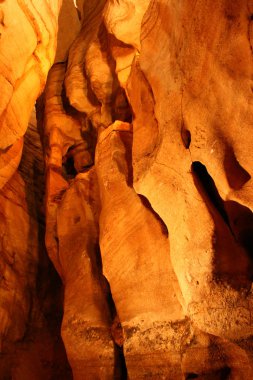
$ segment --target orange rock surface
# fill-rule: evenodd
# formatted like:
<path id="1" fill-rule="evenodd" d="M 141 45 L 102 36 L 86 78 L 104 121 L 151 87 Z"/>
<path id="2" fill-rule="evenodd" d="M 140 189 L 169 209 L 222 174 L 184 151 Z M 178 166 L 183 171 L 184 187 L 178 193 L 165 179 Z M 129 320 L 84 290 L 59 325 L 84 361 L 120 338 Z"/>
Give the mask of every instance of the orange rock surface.
<path id="1" fill-rule="evenodd" d="M 6 1 L 1 1 L 0 78 L 2 92 L 0 106 L 0 328 L 0 379 L 73 379 L 77 380 L 150 379 L 249 380 L 253 378 L 253 327 L 252 323 L 253 299 L 253 218 L 252 214 L 253 114 L 253 4 L 247 0 L 184 0 L 126 0 L 64 1 L 60 11 L 60 1 Z M 27 126 L 35 101 L 41 93 L 39 100 Z"/>

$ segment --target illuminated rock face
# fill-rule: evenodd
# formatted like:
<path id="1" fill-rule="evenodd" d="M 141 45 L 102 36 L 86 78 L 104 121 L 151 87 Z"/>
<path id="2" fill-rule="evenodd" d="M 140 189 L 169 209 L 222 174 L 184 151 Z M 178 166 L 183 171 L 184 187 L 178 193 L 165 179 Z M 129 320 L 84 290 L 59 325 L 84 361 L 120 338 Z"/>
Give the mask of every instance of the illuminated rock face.
<path id="1" fill-rule="evenodd" d="M 16 142 L 19 138 L 23 136 L 26 130 L 30 115 L 36 99 L 43 89 L 47 76 L 48 71 L 54 60 L 56 45 L 56 41 L 58 24 L 57 22 L 59 9 L 61 4 L 61 0 L 54 0 L 49 3 L 46 1 L 35 2 L 29 1 L 1 1 L 0 9 L 1 19 L 1 48 L 0 65 L 1 97 L 0 112 L 1 116 L 0 145 L 0 149 L 6 149 Z"/>
<path id="2" fill-rule="evenodd" d="M 63 311 L 61 334 L 74 379 L 247 379 L 253 378 L 252 359 L 253 249 L 252 184 L 253 140 L 252 127 L 253 113 L 252 90 L 253 66 L 253 6 L 249 1 L 203 0 L 197 2 L 172 0 L 96 0 L 79 2 L 77 12 L 72 4 L 71 22 L 76 19 L 61 45 L 62 31 L 58 36 L 57 60 L 47 76 L 48 64 L 43 75 L 47 80 L 45 91 L 37 106 L 39 130 L 43 145 L 45 169 L 42 160 L 42 147 L 29 149 L 28 140 L 38 141 L 38 132 L 30 128 L 26 134 L 21 167 L 16 171 L 21 157 L 26 120 L 18 116 L 15 128 L 3 122 L 3 144 L 0 159 L 1 186 L 0 213 L 2 254 L 1 259 L 3 282 L 0 327 L 3 351 L 8 353 L 8 362 L 0 362 L 0 375 L 22 378 L 71 378 L 61 341 L 54 350 L 52 346 L 60 328 L 59 320 L 47 330 L 41 316 Z M 63 300 L 59 291 L 47 295 L 47 307 L 34 306 L 31 319 L 31 304 L 40 304 L 43 292 L 52 292 L 54 281 L 59 281 L 46 259 L 39 256 L 44 235 L 48 254 L 63 283 Z M 45 347 L 50 347 L 44 360 L 52 364 L 54 352 L 61 352 L 55 360 L 55 365 L 61 361 L 57 373 L 35 362 L 33 369 L 27 365 L 30 358 L 43 356 L 38 331 L 40 326 Z M 49 282 L 37 293 L 36 277 L 42 262 Z M 31 106 L 43 87 L 43 82 L 30 88 Z M 25 352 L 27 322 L 35 343 Z M 38 65 L 47 60 L 51 53 L 42 50 Z M 22 338 L 23 342 L 15 357 L 13 349 Z M 29 105 L 24 89 L 23 106 Z M 12 110 L 20 106 L 14 97 Z M 30 163 L 39 161 L 39 171 Z M 38 173 L 45 173 L 45 185 Z M 59 4 L 52 7 L 55 17 Z M 16 67 L 23 70 L 21 58 Z M 45 0 L 38 8 L 48 7 Z M 59 305 L 52 309 L 52 299 Z M 45 212 L 45 232 L 42 226 Z M 66 49 L 74 38 L 68 53 Z M 47 22 L 54 23 L 52 16 Z"/>
<path id="3" fill-rule="evenodd" d="M 47 79 L 48 71 L 54 61 L 58 23 L 57 19 L 61 1 L 7 1 L 0 2 L 0 81 L 1 85 L 0 108 L 0 254 L 0 379 L 48 379 L 52 378 L 71 379 L 71 372 L 60 336 L 60 326 L 62 310 L 62 287 L 60 280 L 48 258 L 44 243 L 45 230 L 43 200 L 45 190 L 43 153 L 39 134 L 37 130 L 35 114 L 30 118 L 36 98 L 42 92 Z"/>

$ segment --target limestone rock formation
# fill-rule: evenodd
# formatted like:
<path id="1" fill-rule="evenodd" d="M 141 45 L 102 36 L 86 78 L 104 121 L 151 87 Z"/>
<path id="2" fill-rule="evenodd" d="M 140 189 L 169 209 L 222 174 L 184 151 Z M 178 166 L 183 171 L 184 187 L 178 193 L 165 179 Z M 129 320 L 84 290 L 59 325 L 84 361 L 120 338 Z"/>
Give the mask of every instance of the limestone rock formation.
<path id="1" fill-rule="evenodd" d="M 0 78 L 3 88 L 0 131 L 0 297 L 0 350 L 8 360 L 0 360 L 0 378 L 31 379 L 141 379 L 217 379 L 250 380 L 253 376 L 253 328 L 252 324 L 253 298 L 253 218 L 252 214 L 253 112 L 252 92 L 253 64 L 253 4 L 247 0 L 184 0 L 127 0 L 63 1 L 59 20 L 60 1 L 25 1 L 1 2 L 2 24 L 0 47 Z M 37 121 L 33 119 L 25 135 L 33 103 L 46 87 L 37 104 Z M 55 62 L 55 41 L 59 38 Z M 45 253 L 44 238 L 47 251 L 51 264 Z"/>

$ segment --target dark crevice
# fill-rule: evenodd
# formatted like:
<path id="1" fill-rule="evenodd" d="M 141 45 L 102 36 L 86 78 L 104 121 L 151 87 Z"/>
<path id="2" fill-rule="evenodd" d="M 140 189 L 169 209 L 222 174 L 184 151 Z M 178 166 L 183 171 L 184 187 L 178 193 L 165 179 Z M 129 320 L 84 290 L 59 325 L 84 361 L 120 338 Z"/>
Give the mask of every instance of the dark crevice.
<path id="1" fill-rule="evenodd" d="M 182 141 L 186 149 L 189 149 L 190 148 L 191 140 L 191 135 L 190 131 L 186 128 L 184 123 L 182 123 L 181 130 L 181 135 Z"/>
<path id="2" fill-rule="evenodd" d="M 72 155 L 68 154 L 67 154 L 63 160 L 62 173 L 63 177 L 68 180 L 71 179 L 75 178 L 77 172 L 74 165 L 74 159 Z M 70 149 L 71 151 L 71 148 Z"/>
<path id="3" fill-rule="evenodd" d="M 223 201 L 219 194 L 219 193 L 212 178 L 209 174 L 206 168 L 202 163 L 196 161 L 192 163 L 192 172 L 194 176 L 194 180 L 197 188 L 205 200 L 211 202 L 215 208 L 219 213 L 226 224 L 229 226 L 229 220 L 225 210 Z"/>
<path id="4" fill-rule="evenodd" d="M 121 380 L 126 380 L 128 379 L 127 370 L 125 359 L 123 351 L 123 347 L 119 347 L 118 349 L 119 351 L 119 359 L 121 366 L 121 372 L 119 378 Z"/>
<path id="5" fill-rule="evenodd" d="M 114 105 L 112 111 L 112 119 L 113 121 L 118 120 L 125 122 L 132 123 L 133 118 L 132 113 L 131 107 L 130 106 L 126 95 L 125 90 L 120 87 L 119 87 L 116 94 L 114 101 Z"/>
<path id="6" fill-rule="evenodd" d="M 162 233 L 164 235 L 168 238 L 169 234 L 168 228 L 167 227 L 162 219 L 158 213 L 153 209 L 151 204 L 147 198 L 141 194 L 138 194 L 139 197 L 143 205 L 146 209 L 150 210 L 156 219 L 160 224 Z"/>
<path id="7" fill-rule="evenodd" d="M 125 360 L 123 350 L 123 332 L 122 328 L 117 312 L 114 300 L 111 291 L 110 285 L 107 279 L 103 274 L 103 266 L 100 248 L 98 242 L 95 249 L 95 257 L 92 255 L 90 255 L 93 271 L 94 277 L 98 278 L 100 283 L 101 289 L 105 297 L 105 301 L 108 307 L 110 315 L 111 325 L 111 335 L 114 342 L 114 352 L 115 362 L 114 375 L 114 379 L 119 380 L 123 380 L 127 379 L 127 372 Z"/>
<path id="8" fill-rule="evenodd" d="M 231 373 L 231 369 L 229 367 L 225 366 L 225 367 L 212 371 L 211 371 L 208 373 L 201 374 L 201 379 L 204 380 L 229 380 L 230 378 Z"/>
<path id="9" fill-rule="evenodd" d="M 226 367 L 223 367 L 220 371 L 221 380 L 225 379 L 223 380 L 229 379 L 231 373 L 231 369 L 229 367 L 225 366 Z"/>
<path id="10" fill-rule="evenodd" d="M 195 373 L 189 373 L 185 375 L 185 380 L 187 380 L 194 379 L 199 377 L 199 375 Z"/>
<path id="11" fill-rule="evenodd" d="M 195 379 L 208 380 L 226 380 L 230 379 L 231 371 L 231 369 L 227 366 L 225 366 L 216 370 L 206 372 L 202 372 L 199 374 L 192 372 L 185 374 L 185 380 Z"/>
<path id="12" fill-rule="evenodd" d="M 46 362 L 51 368 L 51 378 L 72 379 L 72 372 L 66 354 L 64 345 L 61 336 L 61 325 L 63 314 L 63 284 L 57 272 L 47 254 L 45 243 L 45 214 L 43 205 L 45 193 L 45 171 L 42 146 L 37 124 L 30 123 L 24 138 L 24 145 L 22 159 L 19 168 L 19 172 L 24 180 L 26 200 L 30 219 L 28 245 L 26 256 L 28 261 L 32 261 L 29 265 L 36 265 L 36 278 L 27 280 L 27 289 L 31 296 L 31 306 L 27 322 L 27 329 L 24 337 L 19 343 L 18 349 L 15 350 L 15 356 L 22 355 L 22 350 L 33 351 L 41 360 L 42 366 L 37 368 L 43 368 L 43 362 Z M 44 344 L 44 347 L 53 346 L 53 352 L 41 348 Z M 37 243 L 36 260 L 32 254 L 36 248 L 35 241 L 37 237 Z M 57 245 L 60 244 L 56 236 L 55 241 Z M 36 219 L 37 227 L 33 224 Z M 40 328 L 38 329 L 38 315 Z M 30 355 L 32 361 L 34 356 Z"/>
<path id="13" fill-rule="evenodd" d="M 215 253 L 213 264 L 213 272 L 214 278 L 218 281 L 224 281 L 237 290 L 243 288 L 250 289 L 253 278 L 253 218 L 252 213 L 248 208 L 233 201 L 224 202 L 220 196 L 213 180 L 209 174 L 205 166 L 199 162 L 193 162 L 192 167 L 194 182 L 213 219 L 215 227 L 213 238 L 213 245 Z"/>
<path id="14" fill-rule="evenodd" d="M 111 320 L 114 322 L 116 319 L 117 323 L 117 334 L 122 336 L 120 338 L 116 339 L 114 331 L 114 324 L 113 322 L 111 328 L 112 334 L 112 338 L 114 342 L 114 356 L 115 358 L 114 377 L 115 380 L 127 380 L 127 369 L 123 349 L 123 332 L 121 324 L 119 319 L 114 301 L 112 295 L 109 282 L 103 274 L 101 279 L 102 285 L 106 294 L 106 298 L 107 304 L 109 308 L 111 316 Z"/>
<path id="15" fill-rule="evenodd" d="M 232 148 L 228 146 L 227 146 L 225 150 L 225 155 L 223 164 L 229 186 L 233 189 L 238 190 L 243 187 L 244 184 L 251 179 L 251 177 L 249 173 L 242 167 L 238 161 Z"/>
<path id="16" fill-rule="evenodd" d="M 249 256 L 253 259 L 253 214 L 250 209 L 234 201 L 225 201 L 225 207 L 226 211 L 229 217 L 230 225 L 236 239 L 241 246 L 247 251 Z"/>
<path id="17" fill-rule="evenodd" d="M 124 160 L 127 166 L 127 168 L 123 167 L 121 169 L 122 162 L 124 161 L 120 160 L 119 159 L 118 165 L 119 171 L 125 174 L 126 176 L 126 180 L 127 184 L 129 187 L 133 187 L 133 176 L 132 155 L 133 133 L 129 132 L 120 131 L 118 132 L 120 136 L 120 137 L 125 149 L 125 155 Z M 124 172 L 127 171 L 127 173 Z"/>

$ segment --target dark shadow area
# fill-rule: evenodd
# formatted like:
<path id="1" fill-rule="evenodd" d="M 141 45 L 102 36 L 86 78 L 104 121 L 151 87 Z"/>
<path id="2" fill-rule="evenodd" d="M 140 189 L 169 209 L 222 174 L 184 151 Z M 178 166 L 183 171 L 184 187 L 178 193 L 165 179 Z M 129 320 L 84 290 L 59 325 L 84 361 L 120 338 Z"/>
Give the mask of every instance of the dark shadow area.
<path id="1" fill-rule="evenodd" d="M 119 355 L 119 359 L 121 371 L 119 375 L 119 379 L 122 380 L 127 380 L 128 378 L 127 373 L 127 369 L 125 360 L 123 351 L 123 347 L 118 347 Z"/>
<path id="2" fill-rule="evenodd" d="M 154 216 L 160 224 L 162 232 L 168 239 L 169 235 L 169 232 L 167 227 L 162 219 L 157 212 L 153 209 L 151 204 L 148 199 L 144 196 L 140 194 L 138 194 L 139 197 L 144 207 L 151 211 Z"/>
<path id="3" fill-rule="evenodd" d="M 228 217 L 229 217 L 230 227 L 237 241 L 248 253 L 249 257 L 253 260 L 253 214 L 250 209 L 234 201 L 225 201 L 225 207 Z"/>
<path id="4" fill-rule="evenodd" d="M 205 373 L 198 375 L 196 376 L 198 377 L 189 377 L 185 379 L 190 379 L 197 378 L 200 380 L 228 380 L 230 379 L 231 369 L 228 367 L 223 367 L 223 368 Z"/>
<path id="5" fill-rule="evenodd" d="M 118 167 L 120 172 L 126 176 L 126 181 L 128 186 L 132 188 L 133 186 L 133 174 L 132 157 L 132 153 L 133 135 L 131 131 L 120 131 L 118 132 L 125 149 L 125 153 L 124 160 L 120 159 L 118 162 Z M 124 161 L 125 161 L 125 163 L 126 167 L 121 165 L 124 165 Z"/>
<path id="6" fill-rule="evenodd" d="M 186 128 L 184 123 L 182 121 L 181 132 L 181 136 L 183 144 L 184 145 L 186 149 L 189 149 L 190 148 L 191 140 L 191 135 L 190 131 Z"/>
<path id="7" fill-rule="evenodd" d="M 63 157 L 62 172 L 63 177 L 67 180 L 74 179 L 77 173 L 77 172 L 74 165 L 74 158 L 71 152 L 74 148 L 75 147 L 70 147 L 65 157 Z"/>
<path id="8" fill-rule="evenodd" d="M 199 378 L 199 375 L 195 373 L 189 373 L 185 375 L 185 380 L 187 380 Z"/>
<path id="9" fill-rule="evenodd" d="M 196 161 L 192 163 L 192 172 L 194 176 L 194 181 L 197 188 L 201 194 L 211 211 L 213 208 L 216 209 L 226 224 L 229 226 L 229 222 L 228 217 L 226 213 L 223 200 L 220 196 L 215 184 L 212 178 L 209 174 L 206 168 L 202 163 Z M 213 207 L 209 207 L 212 205 Z"/>
<path id="10" fill-rule="evenodd" d="M 206 167 L 201 162 L 193 162 L 192 167 L 192 171 L 194 182 L 214 221 L 215 227 L 213 238 L 214 257 L 213 262 L 213 276 L 217 281 L 225 282 L 237 290 L 243 288 L 250 289 L 253 277 L 252 230 L 252 213 L 246 208 L 234 202 L 224 202 L 220 196 L 215 184 L 213 180 L 207 171 Z"/>
<path id="11" fill-rule="evenodd" d="M 125 92 L 121 87 L 119 87 L 116 93 L 112 110 L 112 119 L 113 121 L 118 120 L 125 122 L 132 123 L 132 111 L 127 99 Z"/>
<path id="12" fill-rule="evenodd" d="M 27 254 L 28 265 L 32 265 L 36 266 L 35 288 L 30 288 L 31 302 L 31 307 L 28 321 L 27 322 L 27 330 L 23 340 L 19 345 L 16 355 L 20 354 L 21 358 L 25 357 L 26 361 L 31 364 L 27 365 L 32 367 L 34 358 L 40 357 L 38 370 L 46 373 L 50 372 L 51 379 L 72 380 L 72 371 L 68 362 L 64 345 L 61 336 L 61 325 L 63 313 L 63 285 L 60 278 L 47 254 L 45 244 L 45 218 L 44 209 L 45 173 L 44 160 L 40 138 L 36 125 L 30 124 L 25 136 L 23 153 L 21 162 L 18 170 L 22 177 L 25 183 L 26 199 L 30 221 L 29 240 Z M 25 371 L 26 362 L 22 361 L 22 367 Z M 33 263 L 28 260 L 38 260 Z"/>
<path id="13" fill-rule="evenodd" d="M 123 349 L 123 332 L 121 324 L 119 319 L 114 301 L 112 295 L 109 282 L 107 281 L 106 277 L 102 275 L 102 285 L 106 294 L 106 298 L 109 308 L 111 315 L 111 321 L 118 321 L 116 327 L 117 333 L 114 333 L 115 329 L 113 327 L 114 322 L 111 329 L 112 333 L 112 338 L 114 342 L 114 356 L 116 364 L 114 370 L 114 380 L 127 380 L 127 369 Z"/>
<path id="14" fill-rule="evenodd" d="M 243 187 L 244 184 L 251 179 L 251 177 L 247 171 L 242 167 L 236 158 L 236 157 L 232 148 L 228 146 L 227 145 L 225 152 L 224 163 L 223 161 L 224 168 L 229 186 L 233 189 L 238 190 Z"/>

